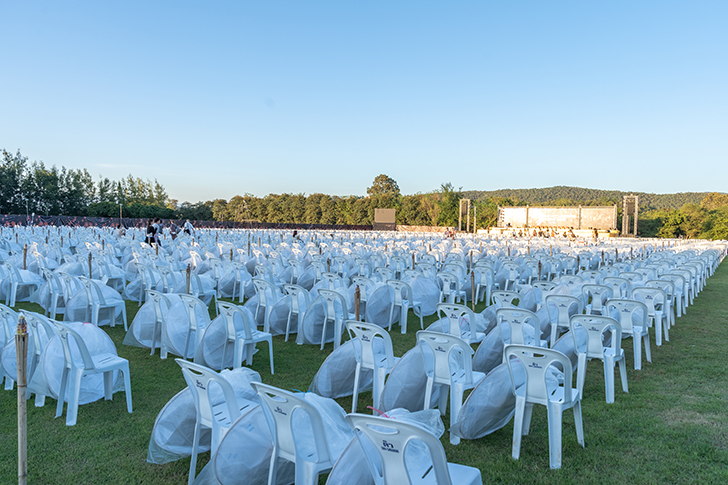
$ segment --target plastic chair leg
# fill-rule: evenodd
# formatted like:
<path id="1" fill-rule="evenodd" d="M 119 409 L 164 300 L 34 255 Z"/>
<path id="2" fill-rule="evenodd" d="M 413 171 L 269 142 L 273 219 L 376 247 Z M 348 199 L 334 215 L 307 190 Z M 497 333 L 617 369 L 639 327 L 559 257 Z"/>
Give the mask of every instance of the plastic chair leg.
<path id="1" fill-rule="evenodd" d="M 512 444 L 512 457 L 518 461 L 520 454 L 521 440 L 522 440 L 525 416 L 525 408 L 526 404 L 525 397 L 520 396 L 516 396 L 516 402 L 514 420 L 514 424 Z"/>
<path id="2" fill-rule="evenodd" d="M 464 387 L 462 383 L 455 383 L 450 386 L 450 427 L 452 427 L 457 421 L 460 410 L 462 406 L 463 399 Z M 460 442 L 460 437 L 450 433 L 450 443 L 457 446 Z"/>
<path id="3" fill-rule="evenodd" d="M 577 389 L 579 392 L 579 396 L 583 398 L 583 390 L 585 379 L 586 370 L 587 364 L 586 354 L 578 354 L 577 383 Z"/>
<path id="4" fill-rule="evenodd" d="M 113 371 L 107 371 L 103 373 L 104 389 L 104 396 L 105 400 L 112 400 L 113 394 L 112 396 L 113 386 Z"/>
<path id="5" fill-rule="evenodd" d="M 614 403 L 614 361 L 612 356 L 605 356 L 603 360 L 604 373 L 605 383 L 605 387 L 606 403 Z"/>
<path id="6" fill-rule="evenodd" d="M 428 377 L 426 385 L 425 396 L 424 401 L 424 405 L 423 409 L 430 409 L 431 405 L 432 395 L 434 382 L 433 379 L 432 379 Z"/>
<path id="7" fill-rule="evenodd" d="M 642 366 L 641 365 L 642 356 L 641 355 L 641 337 L 635 334 L 632 334 L 633 343 L 633 347 L 634 369 L 637 370 L 641 370 Z"/>
<path id="8" fill-rule="evenodd" d="M 624 356 L 622 356 L 618 363 L 619 364 L 620 376 L 622 384 L 622 388 L 624 392 L 628 393 L 627 373 L 626 370 L 626 360 Z"/>
<path id="9" fill-rule="evenodd" d="M 651 352 L 649 336 L 647 335 L 646 335 L 642 338 L 644 339 L 645 353 L 645 357 L 647 361 L 648 362 L 652 363 L 651 356 Z"/>
<path id="10" fill-rule="evenodd" d="M 274 446 L 272 452 L 269 468 L 268 481 L 268 485 L 276 485 L 276 474 L 277 476 L 276 463 L 277 455 L 278 451 L 276 446 Z"/>
<path id="11" fill-rule="evenodd" d="M 194 435 L 193 439 L 191 460 L 190 464 L 190 468 L 188 481 L 188 485 L 192 485 L 195 479 L 197 458 L 198 452 L 200 432 L 200 425 L 198 422 L 195 427 Z"/>
<path id="12" fill-rule="evenodd" d="M 373 390 L 373 407 L 381 410 L 381 398 L 385 382 L 387 371 L 385 368 L 378 368 L 374 371 Z"/>
<path id="13" fill-rule="evenodd" d="M 573 410 L 578 443 L 583 447 L 585 447 L 584 433 L 583 428 L 583 420 L 581 408 L 581 403 L 579 399 L 573 403 Z"/>
<path id="14" fill-rule="evenodd" d="M 273 349 L 272 344 L 272 337 L 268 337 L 267 339 L 269 348 L 269 355 L 270 365 L 271 375 L 275 374 L 274 373 Z"/>
<path id="15" fill-rule="evenodd" d="M 550 343 L 549 348 L 552 348 L 556 341 L 557 337 L 557 331 L 558 325 L 555 323 L 551 323 L 551 330 Z"/>
<path id="16" fill-rule="evenodd" d="M 81 379 L 84 372 L 80 369 L 77 370 L 72 370 L 69 381 L 70 391 L 68 402 L 66 425 L 71 426 L 75 425 L 77 421 L 77 417 L 80 394 Z"/>
<path id="17" fill-rule="evenodd" d="M 55 417 L 59 417 L 62 415 L 68 383 L 69 371 L 65 366 L 62 375 L 59 391 Z"/>
<path id="18" fill-rule="evenodd" d="M 356 413 L 357 411 L 358 398 L 359 388 L 359 381 L 361 368 L 361 364 L 357 363 L 354 380 L 354 385 L 352 399 L 352 413 Z M 375 402 L 374 408 L 377 407 Z"/>
<path id="19" fill-rule="evenodd" d="M 549 455 L 551 469 L 557 469 L 561 468 L 562 436 L 562 408 L 558 405 L 554 405 L 549 402 L 547 403 L 548 421 Z"/>

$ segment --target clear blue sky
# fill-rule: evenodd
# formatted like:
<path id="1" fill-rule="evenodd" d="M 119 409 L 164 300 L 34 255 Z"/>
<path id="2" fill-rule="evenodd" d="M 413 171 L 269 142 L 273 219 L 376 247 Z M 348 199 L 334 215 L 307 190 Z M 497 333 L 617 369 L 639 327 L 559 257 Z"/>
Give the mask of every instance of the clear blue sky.
<path id="1" fill-rule="evenodd" d="M 728 191 L 728 1 L 715 1 L 331 1 L 5 1 L 0 6 L 0 58 L 3 64 L 0 79 L 0 147 L 52 165 L 88 169 L 94 176 L 158 178 L 173 199 L 196 201 L 248 193 L 315 193 L 364 195 L 375 176 L 383 172 L 398 181 L 403 194 L 436 190 L 443 181 L 467 189 L 529 188 L 562 185 L 664 193 L 686 191 Z"/>

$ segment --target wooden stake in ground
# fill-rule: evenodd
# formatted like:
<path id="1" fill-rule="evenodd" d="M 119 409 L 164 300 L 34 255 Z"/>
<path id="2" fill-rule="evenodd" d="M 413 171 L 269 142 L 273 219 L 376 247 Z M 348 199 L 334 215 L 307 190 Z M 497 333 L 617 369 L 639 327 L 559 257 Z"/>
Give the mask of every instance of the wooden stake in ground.
<path id="1" fill-rule="evenodd" d="M 541 281 L 542 273 L 542 263 L 539 259 L 538 264 L 538 281 Z"/>
<path id="2" fill-rule="evenodd" d="M 28 340 L 27 326 L 24 316 L 21 315 L 18 320 L 16 338 L 17 382 L 18 433 L 18 484 L 23 485 L 27 484 L 27 379 L 26 375 Z"/>
<path id="3" fill-rule="evenodd" d="M 471 296 L 472 310 L 475 311 L 475 275 L 473 271 L 471 271 Z"/>
<path id="4" fill-rule="evenodd" d="M 188 264 L 186 270 L 186 294 L 190 294 L 191 273 L 191 266 L 192 265 Z"/>
<path id="5" fill-rule="evenodd" d="M 89 251 L 88 258 L 89 277 L 89 279 L 92 279 L 92 255 Z"/>
<path id="6" fill-rule="evenodd" d="M 24 246 L 23 251 L 23 270 L 26 270 L 27 268 L 27 255 L 28 247 L 27 242 Z"/>
<path id="7" fill-rule="evenodd" d="M 356 321 L 360 321 L 360 299 L 361 297 L 360 288 L 357 284 L 355 291 L 354 299 L 355 313 L 355 319 Z"/>

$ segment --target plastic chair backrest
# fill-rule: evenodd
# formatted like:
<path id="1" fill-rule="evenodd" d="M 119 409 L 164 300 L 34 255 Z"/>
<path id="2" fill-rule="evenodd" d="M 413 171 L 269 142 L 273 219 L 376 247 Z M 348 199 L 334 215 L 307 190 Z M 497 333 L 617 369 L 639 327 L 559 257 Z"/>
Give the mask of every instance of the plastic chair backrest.
<path id="1" fill-rule="evenodd" d="M 325 272 L 321 274 L 321 278 L 327 282 L 328 288 L 332 290 L 336 288 L 338 283 L 340 284 L 337 286 L 344 286 L 342 277 L 337 274 L 330 272 Z"/>
<path id="2" fill-rule="evenodd" d="M 242 322 L 242 328 L 244 332 L 246 340 L 252 340 L 252 334 L 251 325 L 247 315 L 242 308 L 237 305 L 223 301 L 218 300 L 217 303 L 219 312 L 225 320 L 225 327 L 228 340 L 235 340 L 237 337 L 237 328 L 235 325 L 235 316 L 239 315 Z"/>
<path id="3" fill-rule="evenodd" d="M 505 307 L 509 306 L 513 306 L 513 300 L 518 299 L 520 300 L 521 295 L 517 291 L 503 290 L 494 290 L 491 295 L 494 302 L 499 303 Z"/>
<path id="4" fill-rule="evenodd" d="M 105 299 L 101 290 L 98 286 L 96 282 L 87 278 L 82 276 L 78 276 L 78 279 L 85 289 L 88 300 L 88 305 L 91 305 L 95 298 L 98 303 L 102 307 L 106 305 Z"/>
<path id="5" fill-rule="evenodd" d="M 603 278 L 603 284 L 612 287 L 613 297 L 616 298 L 629 298 L 631 295 L 631 285 L 628 279 L 618 277 L 609 277 Z"/>
<path id="6" fill-rule="evenodd" d="M 585 298 L 586 302 L 589 296 L 591 296 L 592 300 L 591 304 L 593 309 L 601 309 L 603 301 L 607 299 L 613 298 L 613 288 L 607 285 L 586 283 L 582 287 L 582 294 Z M 606 299 L 604 296 L 606 293 Z"/>
<path id="7" fill-rule="evenodd" d="M 659 288 L 641 286 L 633 288 L 633 298 L 644 301 L 648 308 L 650 315 L 654 317 L 657 305 L 664 305 L 668 302 L 668 298 L 666 292 L 660 288 Z"/>
<path id="8" fill-rule="evenodd" d="M 580 315 L 583 311 L 583 304 L 582 300 L 576 297 L 568 295 L 548 295 L 545 299 L 545 304 L 550 315 L 550 310 L 553 306 L 557 311 L 557 323 L 564 325 L 568 325 L 571 314 L 570 311 L 572 306 L 576 305 L 576 313 Z"/>
<path id="9" fill-rule="evenodd" d="M 572 384 L 573 374 L 571 362 L 567 356 L 557 350 L 517 344 L 505 345 L 504 352 L 504 359 L 507 364 L 511 376 L 512 390 L 513 394 L 521 393 L 525 395 L 526 401 L 540 404 L 547 405 L 550 393 L 547 386 L 546 377 L 548 368 L 552 365 L 559 364 L 564 375 L 564 390 L 563 394 L 564 404 L 570 404 L 572 397 Z M 522 387 L 516 388 L 513 367 L 513 358 L 520 361 L 525 373 L 525 383 Z"/>
<path id="10" fill-rule="evenodd" d="M 75 366 L 75 362 L 73 359 L 68 337 L 71 336 L 75 342 L 83 362 L 83 366 L 85 370 L 94 370 L 95 368 L 93 360 L 83 339 L 77 332 L 60 322 L 54 321 L 50 321 L 56 328 L 57 332 L 60 336 L 64 354 L 65 364 L 68 367 Z"/>
<path id="11" fill-rule="evenodd" d="M 534 341 L 539 343 L 541 334 L 539 317 L 534 313 L 525 309 L 515 308 L 501 308 L 496 310 L 496 321 L 500 329 L 502 338 L 505 343 L 525 345 L 525 336 L 524 327 L 529 324 L 534 330 Z M 505 334 L 504 322 L 508 323 L 509 327 L 509 334 Z"/>
<path id="12" fill-rule="evenodd" d="M 381 277 L 382 281 L 386 282 L 387 280 L 395 278 L 394 277 L 394 271 L 391 269 L 387 267 L 376 267 L 373 272 L 377 274 Z"/>
<path id="13" fill-rule="evenodd" d="M 621 299 L 611 299 L 606 304 L 608 314 L 612 315 L 611 309 L 614 308 L 617 312 L 619 316 L 618 320 L 622 329 L 622 333 L 633 334 L 633 316 L 635 312 L 642 311 L 641 326 L 643 330 L 647 328 L 649 312 L 648 307 L 642 302 L 637 300 Z"/>
<path id="14" fill-rule="evenodd" d="M 318 291 L 324 302 L 324 310 L 327 318 L 331 320 L 335 320 L 336 312 L 335 314 L 336 301 L 341 305 L 343 318 L 344 320 L 348 320 L 348 307 L 344 296 L 338 292 L 333 290 L 319 289 Z"/>
<path id="15" fill-rule="evenodd" d="M 3 327 L 3 334 L 5 337 L 4 341 L 6 345 L 10 339 L 12 334 L 14 330 L 13 326 L 17 325 L 18 314 L 15 311 L 3 304 L 0 304 L 0 323 Z"/>
<path id="16" fill-rule="evenodd" d="M 298 312 L 301 310 L 305 310 L 310 304 L 310 295 L 308 291 L 304 288 L 298 285 L 292 284 L 283 284 L 283 287 L 287 294 L 291 296 L 291 307 L 294 312 Z M 305 307 L 302 309 L 299 308 L 299 294 L 304 296 L 305 304 L 304 302 Z"/>
<path id="17" fill-rule="evenodd" d="M 185 380 L 192 394 L 198 415 L 200 419 L 200 423 L 208 427 L 212 427 L 213 419 L 213 404 L 211 398 L 211 383 L 215 383 L 219 387 L 222 392 L 226 406 L 229 420 L 231 425 L 240 415 L 234 391 L 230 383 L 218 373 L 202 365 L 193 363 L 179 358 L 175 360 L 181 368 Z"/>
<path id="18" fill-rule="evenodd" d="M 442 318 L 441 314 L 444 313 L 446 318 L 448 319 L 448 329 L 447 333 L 457 337 L 461 337 L 462 333 L 460 325 L 460 321 L 463 316 L 467 316 L 468 326 L 472 336 L 475 326 L 475 317 L 474 313 L 471 309 L 464 305 L 457 304 L 439 303 L 437 306 L 437 310 L 438 318 Z"/>
<path id="19" fill-rule="evenodd" d="M 251 383 L 260 398 L 271 432 L 274 444 L 278 449 L 278 455 L 295 462 L 296 458 L 296 449 L 293 425 L 293 414 L 299 410 L 307 414 L 310 420 L 317 457 L 317 462 L 332 461 L 325 435 L 322 419 L 317 409 L 307 402 L 291 393 L 272 386 L 257 382 Z"/>
<path id="20" fill-rule="evenodd" d="M 580 353 L 579 339 L 577 335 L 578 327 L 582 327 L 587 337 L 586 357 L 591 358 L 597 358 L 602 359 L 604 355 L 604 335 L 607 331 L 611 333 L 611 346 L 617 356 L 621 347 L 622 329 L 618 321 L 611 317 L 598 315 L 573 315 L 570 320 L 570 324 L 574 341 L 576 351 Z"/>
<path id="21" fill-rule="evenodd" d="M 398 280 L 388 280 L 387 284 L 394 289 L 394 305 L 401 305 L 403 299 L 408 300 L 411 304 L 412 300 L 412 291 L 411 287 L 408 283 Z"/>
<path id="22" fill-rule="evenodd" d="M 451 385 L 452 377 L 456 370 L 451 367 L 451 361 L 455 353 L 461 354 L 460 363 L 465 373 L 465 385 L 472 386 L 472 356 L 474 352 L 468 343 L 456 336 L 442 333 L 421 330 L 417 332 L 418 345 L 424 357 L 426 375 L 436 383 Z"/>
<path id="23" fill-rule="evenodd" d="M 148 301 L 152 301 L 154 308 L 157 321 L 161 322 L 163 321 L 162 306 L 162 302 L 166 303 L 167 311 L 171 308 L 171 303 L 169 299 L 163 294 L 157 291 L 153 290 L 147 290 L 147 297 Z"/>
<path id="24" fill-rule="evenodd" d="M 208 308 L 200 299 L 194 296 L 185 294 L 177 294 L 181 299 L 187 313 L 190 325 L 189 327 L 196 330 L 199 327 L 206 328 L 210 322 Z M 203 310 L 202 313 L 207 317 L 207 321 L 202 325 L 197 320 L 197 314 L 196 309 L 198 306 Z"/>
<path id="25" fill-rule="evenodd" d="M 665 292 L 668 298 L 668 301 L 673 301 L 676 295 L 676 285 L 671 281 L 659 279 L 657 280 L 649 280 L 645 282 L 645 286 L 649 287 L 660 288 Z"/>
<path id="26" fill-rule="evenodd" d="M 452 485 L 444 449 L 440 441 L 427 431 L 420 427 L 397 420 L 358 414 L 348 414 L 346 418 L 350 426 L 355 430 L 362 447 L 366 449 L 362 440 L 362 434 L 372 443 L 379 456 L 382 465 L 381 478 L 377 483 L 406 485 L 410 483 L 409 475 L 405 458 L 405 450 L 410 442 L 420 442 L 425 445 L 432 462 L 432 467 L 437 485 Z M 369 462 L 369 466 L 373 476 L 377 476 L 379 471 L 373 463 Z"/>
<path id="27" fill-rule="evenodd" d="M 373 344 L 375 339 L 380 338 L 383 340 L 385 356 L 386 356 L 386 368 L 391 369 L 394 365 L 394 360 L 393 347 L 391 337 L 387 331 L 376 324 L 353 321 L 346 321 L 346 327 L 352 340 L 357 339 L 360 344 L 360 348 L 356 355 L 357 360 L 363 368 L 372 369 L 378 368 L 380 360 L 375 358 Z"/>

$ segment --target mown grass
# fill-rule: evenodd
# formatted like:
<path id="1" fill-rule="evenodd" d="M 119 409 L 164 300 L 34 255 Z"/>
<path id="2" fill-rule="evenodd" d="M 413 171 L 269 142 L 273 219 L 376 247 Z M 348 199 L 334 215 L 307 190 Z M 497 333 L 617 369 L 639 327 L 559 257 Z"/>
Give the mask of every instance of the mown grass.
<path id="1" fill-rule="evenodd" d="M 723 265 L 670 333 L 671 341 L 658 348 L 652 341 L 653 362 L 644 364 L 642 371 L 633 370 L 631 345 L 625 345 L 628 361 L 629 395 L 622 392 L 617 378 L 615 404 L 605 404 L 601 362 L 589 363 L 583 406 L 586 448 L 577 445 L 572 413 L 564 414 L 562 470 L 549 470 L 546 410 L 535 407 L 530 435 L 523 438 L 520 461 L 511 459 L 512 424 L 486 437 L 452 446 L 445 435 L 442 441 L 449 461 L 480 467 L 484 483 L 533 483 L 556 484 L 583 483 L 728 483 L 728 379 L 723 347 L 728 340 L 728 266 Z M 154 419 L 167 401 L 186 385 L 172 356 L 164 361 L 144 349 L 123 346 L 124 329 L 104 327 L 115 343 L 120 356 L 130 360 L 134 410 L 133 414 L 127 414 L 122 392 L 111 401 L 100 401 L 79 407 L 78 425 L 65 427 L 65 418 L 54 419 L 55 401 L 49 398 L 45 407 L 35 408 L 28 400 L 28 482 L 39 484 L 175 484 L 186 483 L 189 459 L 161 466 L 146 463 L 147 448 Z M 269 374 L 267 348 L 263 344 L 252 365 L 265 382 L 284 388 L 307 390 L 313 376 L 332 348 L 329 344 L 323 352 L 314 346 L 301 346 L 274 337 L 275 376 Z M 0 483 L 13 483 L 16 479 L 16 392 L 0 391 Z M 420 321 L 410 313 L 407 335 L 401 335 L 397 327 L 392 333 L 396 356 L 413 347 Z M 359 410 L 363 412 L 372 395 L 364 392 L 360 399 Z M 136 303 L 127 302 L 130 323 L 136 313 Z M 338 402 L 348 411 L 352 400 L 346 397 Z M 209 460 L 209 453 L 199 457 L 199 470 Z M 37 305 L 21 303 L 18 307 L 39 311 Z"/>

